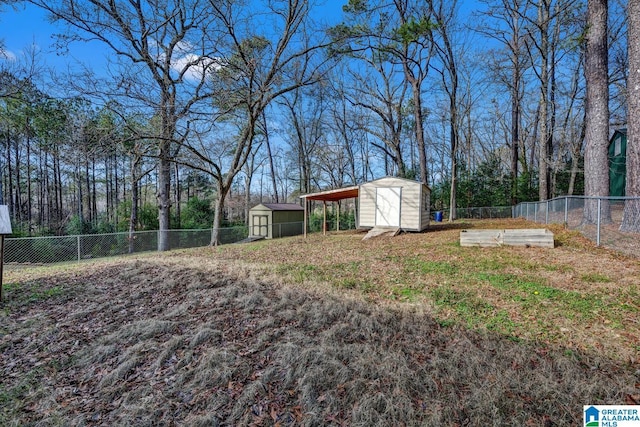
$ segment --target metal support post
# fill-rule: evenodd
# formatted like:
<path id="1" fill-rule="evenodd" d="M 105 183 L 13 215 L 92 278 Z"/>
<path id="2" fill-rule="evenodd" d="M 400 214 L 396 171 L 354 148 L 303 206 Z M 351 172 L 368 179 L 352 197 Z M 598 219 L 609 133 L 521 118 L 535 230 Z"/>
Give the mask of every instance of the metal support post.
<path id="1" fill-rule="evenodd" d="M 598 198 L 597 209 L 598 209 L 597 220 L 597 232 L 596 245 L 600 247 L 600 236 L 601 216 L 601 200 L 602 199 Z"/>
<path id="2" fill-rule="evenodd" d="M 547 199 L 546 204 L 546 209 L 545 224 L 548 224 L 549 222 L 549 202 Z"/>

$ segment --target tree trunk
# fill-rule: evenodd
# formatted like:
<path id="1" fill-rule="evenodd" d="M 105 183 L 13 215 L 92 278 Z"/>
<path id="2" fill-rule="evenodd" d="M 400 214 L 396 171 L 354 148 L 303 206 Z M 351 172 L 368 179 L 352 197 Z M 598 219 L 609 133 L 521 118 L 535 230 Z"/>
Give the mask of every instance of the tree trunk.
<path id="1" fill-rule="evenodd" d="M 131 161 L 131 209 L 129 221 L 129 242 L 128 253 L 134 253 L 135 249 L 135 233 L 138 220 L 138 210 L 139 188 L 139 159 L 134 157 Z"/>
<path id="2" fill-rule="evenodd" d="M 16 138 L 15 145 L 15 188 L 14 212 L 14 217 L 18 222 L 22 222 L 22 205 L 21 201 L 22 197 L 21 192 L 21 187 L 20 164 L 20 159 L 19 144 Z"/>
<path id="3" fill-rule="evenodd" d="M 174 167 L 175 176 L 174 193 L 175 215 L 175 228 L 180 229 L 181 227 L 181 208 L 180 204 L 181 200 L 181 188 L 179 176 L 179 164 L 175 162 Z"/>
<path id="4" fill-rule="evenodd" d="M 170 247 L 169 235 L 170 223 L 171 193 L 170 187 L 171 185 L 171 162 L 169 156 L 170 143 L 166 140 L 159 142 L 158 178 L 157 200 L 159 229 L 158 236 L 158 251 L 168 251 Z"/>
<path id="5" fill-rule="evenodd" d="M 553 178 L 551 183 L 548 187 L 548 195 L 551 199 L 556 196 L 556 180 L 557 170 L 554 153 L 554 136 L 556 128 L 557 113 L 556 102 L 557 83 L 556 78 L 556 52 L 558 48 L 560 29 L 560 19 L 556 18 L 554 30 L 554 35 L 549 46 L 550 61 L 549 68 L 550 91 L 548 104 L 550 109 L 550 115 L 548 133 L 546 142 L 547 146 L 548 164 L 551 173 L 553 171 Z M 559 15 L 559 4 L 556 4 L 554 15 Z"/>
<path id="6" fill-rule="evenodd" d="M 92 210 L 92 202 L 90 180 L 89 161 L 86 153 L 85 152 L 84 167 L 84 171 L 85 175 L 84 180 L 86 198 L 86 202 L 84 203 L 85 207 L 85 211 L 84 216 L 89 223 L 93 223 Z"/>
<path id="7" fill-rule="evenodd" d="M 548 137 L 548 105 L 549 75 L 548 70 L 549 60 L 548 56 L 549 50 L 549 36 L 548 32 L 549 12 L 549 5 L 547 0 L 540 0 L 538 7 L 538 25 L 540 29 L 540 52 L 541 56 L 540 73 L 540 98 L 539 137 L 538 141 L 539 147 L 539 200 L 542 201 L 549 199 L 549 166 Z"/>
<path id="8" fill-rule="evenodd" d="M 628 108 L 627 131 L 626 172 L 626 187 L 625 191 L 627 197 L 640 197 L 640 0 L 629 0 L 627 12 L 628 26 L 628 42 L 627 40 L 629 68 L 627 87 L 627 98 Z M 620 229 L 626 232 L 640 232 L 640 200 L 626 200 L 623 219 Z"/>
<path id="9" fill-rule="evenodd" d="M 106 215 L 107 221 L 111 221 L 112 203 L 111 177 L 110 170 L 110 166 L 109 162 L 110 156 L 107 154 L 104 158 L 105 180 L 106 204 Z"/>
<path id="10" fill-rule="evenodd" d="M 76 210 L 79 222 L 83 226 L 80 234 L 84 234 L 84 226 L 85 221 L 83 205 L 83 197 L 84 199 L 82 180 L 83 182 L 81 171 L 80 156 L 78 155 L 76 159 L 75 175 L 77 191 L 77 205 Z"/>
<path id="11" fill-rule="evenodd" d="M 576 179 L 579 169 L 579 159 L 580 153 L 581 143 L 573 143 L 572 146 L 572 162 L 570 179 L 569 184 L 568 195 L 573 195 L 575 186 Z M 579 140 L 580 141 L 584 141 L 586 137 L 586 112 L 583 118 Z"/>
<path id="12" fill-rule="evenodd" d="M 422 105 L 421 82 L 417 79 L 412 79 L 411 83 L 413 96 L 415 128 L 415 133 L 417 145 L 420 171 L 420 180 L 423 184 L 428 185 L 428 175 L 425 142 L 423 124 L 424 126 L 424 121 L 422 109 Z"/>
<path id="13" fill-rule="evenodd" d="M 519 151 L 519 132 L 520 110 L 520 99 L 519 101 L 520 81 L 519 70 L 514 69 L 512 78 L 511 101 L 511 204 L 515 206 L 518 202 L 518 196 L 517 192 L 518 188 L 518 173 Z"/>
<path id="14" fill-rule="evenodd" d="M 263 124 L 264 128 L 265 140 L 268 157 L 269 162 L 271 179 L 274 196 L 275 203 L 279 203 L 279 198 L 276 177 L 276 175 L 271 147 L 266 116 L 265 112 L 263 110 L 262 116 Z"/>
<path id="15" fill-rule="evenodd" d="M 8 186 L 7 190 L 8 198 L 7 196 L 9 210 L 15 221 L 16 217 L 15 206 L 13 200 L 13 175 L 11 159 L 11 147 L 10 130 L 7 126 L 6 141 L 6 158 L 7 166 Z"/>
<path id="16" fill-rule="evenodd" d="M 518 174 L 520 125 L 520 85 L 521 81 L 520 50 L 520 20 L 518 11 L 514 8 L 511 15 L 513 30 L 510 47 L 511 51 L 511 62 L 513 66 L 510 90 L 511 104 L 511 200 L 511 204 L 515 206 L 518 202 Z"/>
<path id="17" fill-rule="evenodd" d="M 98 214 L 97 205 L 97 195 L 96 172 L 96 163 L 94 158 L 92 158 L 92 168 L 91 172 L 92 184 L 92 196 L 91 200 L 92 220 L 94 225 L 97 225 Z"/>
<path id="18" fill-rule="evenodd" d="M 585 64 L 586 90 L 586 141 L 584 166 L 585 172 L 585 195 L 591 197 L 606 197 L 609 193 L 608 142 L 609 114 L 608 102 L 609 98 L 608 75 L 607 27 L 608 7 L 607 0 L 588 0 Z M 598 219 L 597 199 L 586 199 L 582 218 L 585 223 L 596 223 Z M 605 199 L 601 206 L 601 221 L 607 222 L 610 218 L 608 201 Z"/>
<path id="19" fill-rule="evenodd" d="M 218 246 L 221 242 L 220 237 L 220 233 L 221 225 L 223 217 L 223 212 L 225 200 L 230 188 L 219 183 L 218 188 L 218 197 L 216 200 L 214 208 L 214 218 L 212 230 L 210 246 Z"/>
<path id="20" fill-rule="evenodd" d="M 32 188 L 31 165 L 31 142 L 29 134 L 29 130 L 27 127 L 26 155 L 26 163 L 27 185 L 27 219 L 29 235 L 31 235 L 32 227 Z"/>
<path id="21" fill-rule="evenodd" d="M 0 174 L 0 205 L 5 205 L 4 198 L 3 190 L 4 186 L 3 185 L 5 177 L 5 176 L 4 172 L 5 168 L 2 162 L 2 158 L 0 158 L 0 172 L 1 170 Z"/>
<path id="22" fill-rule="evenodd" d="M 40 146 L 39 150 L 38 163 L 38 224 L 41 229 L 44 222 L 45 201 L 44 178 L 44 152 Z"/>

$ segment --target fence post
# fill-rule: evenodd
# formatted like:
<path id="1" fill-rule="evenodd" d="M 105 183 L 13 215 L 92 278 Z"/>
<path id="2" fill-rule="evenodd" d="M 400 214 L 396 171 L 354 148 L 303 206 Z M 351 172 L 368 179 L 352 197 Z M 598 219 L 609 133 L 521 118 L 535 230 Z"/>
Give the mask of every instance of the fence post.
<path id="1" fill-rule="evenodd" d="M 81 237 L 79 234 L 77 237 L 77 257 L 79 263 L 81 260 Z"/>
<path id="2" fill-rule="evenodd" d="M 568 202 L 569 198 L 567 197 L 565 197 L 565 206 L 564 219 L 565 227 L 568 227 Z"/>
<path id="3" fill-rule="evenodd" d="M 548 224 L 549 222 L 549 200 L 547 200 L 546 203 L 546 209 L 545 224 Z"/>
<path id="4" fill-rule="evenodd" d="M 601 215 L 601 200 L 602 199 L 598 198 L 597 209 L 598 209 L 597 220 L 597 230 L 596 245 L 600 247 L 600 235 Z"/>

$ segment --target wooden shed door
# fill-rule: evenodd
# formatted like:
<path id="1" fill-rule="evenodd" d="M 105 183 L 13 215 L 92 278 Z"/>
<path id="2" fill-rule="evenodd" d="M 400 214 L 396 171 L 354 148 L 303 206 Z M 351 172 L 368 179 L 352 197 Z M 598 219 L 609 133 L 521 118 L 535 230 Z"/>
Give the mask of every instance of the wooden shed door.
<path id="1" fill-rule="evenodd" d="M 252 227 L 251 234 L 254 236 L 268 236 L 268 215 L 253 215 L 252 222 Z"/>
<path id="2" fill-rule="evenodd" d="M 381 226 L 400 227 L 401 187 L 392 187 L 390 188 L 376 188 L 376 226 Z"/>

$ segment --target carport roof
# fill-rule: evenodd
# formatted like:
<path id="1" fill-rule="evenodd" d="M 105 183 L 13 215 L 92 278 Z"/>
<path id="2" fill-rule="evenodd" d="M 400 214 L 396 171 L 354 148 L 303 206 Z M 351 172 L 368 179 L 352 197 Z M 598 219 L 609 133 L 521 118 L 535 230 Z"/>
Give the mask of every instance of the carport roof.
<path id="1" fill-rule="evenodd" d="M 328 201 L 336 201 L 351 198 L 357 198 L 359 195 L 359 186 L 353 186 L 337 189 L 324 191 L 302 195 L 299 197 L 307 200 Z"/>

